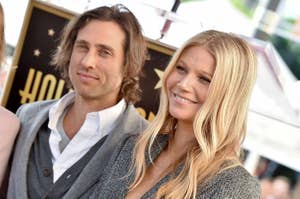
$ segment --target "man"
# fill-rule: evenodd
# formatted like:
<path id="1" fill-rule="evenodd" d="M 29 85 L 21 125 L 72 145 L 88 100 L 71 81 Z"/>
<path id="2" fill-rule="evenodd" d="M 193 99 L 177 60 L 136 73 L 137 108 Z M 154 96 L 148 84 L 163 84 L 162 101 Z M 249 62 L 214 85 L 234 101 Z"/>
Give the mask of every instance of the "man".
<path id="1" fill-rule="evenodd" d="M 15 151 L 9 185 L 8 198 L 24 199 L 29 198 L 87 198 L 97 180 L 101 177 L 102 173 L 108 162 L 116 144 L 124 139 L 129 135 L 141 133 L 145 128 L 147 123 L 137 112 L 132 104 L 138 100 L 140 90 L 138 84 L 142 66 L 146 57 L 146 44 L 138 21 L 128 9 L 121 5 L 109 7 L 100 7 L 86 12 L 76 18 L 69 23 L 63 33 L 61 43 L 53 58 L 52 63 L 61 70 L 63 78 L 74 88 L 74 92 L 65 95 L 58 101 L 45 101 L 24 105 L 16 112 L 21 121 L 21 129 Z"/>

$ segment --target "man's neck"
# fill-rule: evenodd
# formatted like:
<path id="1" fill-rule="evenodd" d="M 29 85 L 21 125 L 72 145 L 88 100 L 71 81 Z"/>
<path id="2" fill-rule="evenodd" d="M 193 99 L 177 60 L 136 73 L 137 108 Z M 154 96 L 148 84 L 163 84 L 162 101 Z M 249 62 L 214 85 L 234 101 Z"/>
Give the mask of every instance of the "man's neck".
<path id="1" fill-rule="evenodd" d="M 76 134 L 84 123 L 87 112 L 85 108 L 83 107 L 81 110 L 75 106 L 75 101 L 74 103 L 70 105 L 70 107 L 63 120 L 63 127 L 66 134 L 71 140 Z"/>
<path id="2" fill-rule="evenodd" d="M 112 101 L 109 103 L 105 102 L 105 100 L 95 99 L 85 99 L 79 96 L 75 96 L 74 107 L 73 107 L 76 111 L 80 112 L 85 115 L 90 112 L 97 112 L 113 106 L 118 103 L 116 102 L 118 101 Z"/>
<path id="3" fill-rule="evenodd" d="M 105 109 L 115 106 L 118 102 L 109 104 L 101 102 L 101 100 L 88 100 L 84 99 L 79 96 L 75 96 L 75 101 L 71 104 L 69 109 L 65 116 L 65 117 L 63 121 L 63 126 L 66 133 L 69 138 L 72 139 L 76 134 L 79 130 L 85 121 L 86 117 L 87 114 L 93 112 L 98 112 Z"/>

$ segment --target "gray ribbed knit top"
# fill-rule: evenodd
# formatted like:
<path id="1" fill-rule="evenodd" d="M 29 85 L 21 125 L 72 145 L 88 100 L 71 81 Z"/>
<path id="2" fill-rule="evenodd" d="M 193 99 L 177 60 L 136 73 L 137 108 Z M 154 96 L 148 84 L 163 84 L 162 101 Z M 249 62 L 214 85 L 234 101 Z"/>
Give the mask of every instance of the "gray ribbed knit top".
<path id="1" fill-rule="evenodd" d="M 204 184 L 200 185 L 197 192 L 197 198 L 200 199 L 260 199 L 260 187 L 257 179 L 249 174 L 242 166 L 238 166 L 223 171 L 219 173 Z M 104 174 L 100 179 L 96 189 L 90 198 L 94 199 L 98 198 L 113 199 L 124 199 L 128 191 L 128 187 L 134 179 L 134 172 L 128 173 L 130 169 L 133 149 L 137 138 L 137 136 L 132 136 L 120 142 L 115 153 L 113 154 Z M 161 185 L 167 182 L 172 177 L 180 172 L 182 166 L 179 166 L 173 173 L 166 176 L 162 179 L 143 196 L 142 199 L 155 198 L 155 194 Z M 157 138 L 152 151 L 152 158 L 155 159 L 167 143 L 168 137 L 167 135 L 162 135 Z"/>

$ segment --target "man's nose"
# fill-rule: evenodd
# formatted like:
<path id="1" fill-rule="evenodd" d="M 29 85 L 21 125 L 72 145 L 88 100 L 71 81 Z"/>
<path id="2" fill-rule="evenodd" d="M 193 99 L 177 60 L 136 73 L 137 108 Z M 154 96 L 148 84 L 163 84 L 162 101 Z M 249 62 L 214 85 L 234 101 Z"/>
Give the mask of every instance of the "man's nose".
<path id="1" fill-rule="evenodd" d="M 84 56 L 82 59 L 82 65 L 88 68 L 94 68 L 96 65 L 96 55 L 97 57 L 96 53 L 95 53 L 91 50 L 89 50 Z"/>

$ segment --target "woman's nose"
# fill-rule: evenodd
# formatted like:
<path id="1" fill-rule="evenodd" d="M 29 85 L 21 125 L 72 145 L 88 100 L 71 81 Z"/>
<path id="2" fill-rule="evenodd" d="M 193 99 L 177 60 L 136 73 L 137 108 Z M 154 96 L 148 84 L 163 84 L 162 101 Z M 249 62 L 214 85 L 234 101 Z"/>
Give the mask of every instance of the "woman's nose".
<path id="1" fill-rule="evenodd" d="M 178 81 L 177 85 L 182 89 L 188 90 L 189 89 L 192 87 L 192 81 L 194 81 L 190 78 L 192 77 L 186 76 L 184 77 Z"/>

